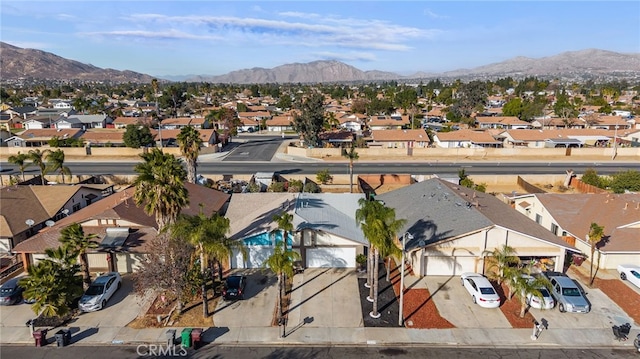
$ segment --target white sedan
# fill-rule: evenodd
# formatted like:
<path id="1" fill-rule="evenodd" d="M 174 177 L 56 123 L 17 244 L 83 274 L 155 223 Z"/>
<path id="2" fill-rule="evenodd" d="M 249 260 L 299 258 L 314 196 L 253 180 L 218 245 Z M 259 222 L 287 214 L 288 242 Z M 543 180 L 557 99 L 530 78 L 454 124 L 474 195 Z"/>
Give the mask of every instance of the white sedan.
<path id="1" fill-rule="evenodd" d="M 622 280 L 627 280 L 631 283 L 635 285 L 636 287 L 640 288 L 640 266 L 636 265 L 626 264 L 618 265 L 617 269 L 619 273 Z"/>
<path id="2" fill-rule="evenodd" d="M 496 308 L 500 306 L 500 298 L 496 291 L 487 278 L 480 274 L 476 273 L 463 273 L 461 276 L 461 280 L 462 284 L 472 297 L 473 302 L 484 308 Z"/>

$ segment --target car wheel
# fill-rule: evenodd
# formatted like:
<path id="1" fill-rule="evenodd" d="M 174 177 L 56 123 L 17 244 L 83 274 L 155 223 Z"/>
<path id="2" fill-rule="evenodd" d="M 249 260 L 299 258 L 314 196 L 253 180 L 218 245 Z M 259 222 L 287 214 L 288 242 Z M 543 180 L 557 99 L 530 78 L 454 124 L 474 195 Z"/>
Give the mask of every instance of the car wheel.
<path id="1" fill-rule="evenodd" d="M 560 303 L 558 307 L 559 311 L 559 312 L 564 313 L 565 311 L 565 309 L 564 304 Z"/>
<path id="2" fill-rule="evenodd" d="M 472 296 L 473 303 L 476 304 L 477 304 L 476 299 L 476 297 L 474 296 Z"/>
<path id="3" fill-rule="evenodd" d="M 626 274 L 624 273 L 620 273 L 620 279 L 622 280 L 626 280 L 627 278 Z"/>
<path id="4" fill-rule="evenodd" d="M 121 287 L 121 282 L 118 282 L 117 286 L 117 290 L 119 290 Z"/>
<path id="5" fill-rule="evenodd" d="M 99 309 L 104 309 L 106 306 L 106 302 L 104 299 L 101 304 L 101 308 Z"/>
<path id="6" fill-rule="evenodd" d="M 461 278 L 461 286 L 464 286 L 464 279 Z"/>

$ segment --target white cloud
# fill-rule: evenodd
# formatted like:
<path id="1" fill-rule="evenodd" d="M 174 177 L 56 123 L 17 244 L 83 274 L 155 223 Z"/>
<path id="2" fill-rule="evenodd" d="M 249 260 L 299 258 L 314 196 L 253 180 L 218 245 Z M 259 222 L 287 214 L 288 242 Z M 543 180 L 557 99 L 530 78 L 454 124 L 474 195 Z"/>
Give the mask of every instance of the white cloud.
<path id="1" fill-rule="evenodd" d="M 438 14 L 427 8 L 423 11 L 426 16 L 436 19 L 448 19 L 449 17 L 450 16 L 442 15 Z"/>
<path id="2" fill-rule="evenodd" d="M 76 16 L 68 14 L 62 13 L 60 14 L 55 15 L 55 16 L 56 19 L 66 21 L 72 20 L 76 20 L 77 18 Z"/>
<path id="3" fill-rule="evenodd" d="M 200 35 L 195 35 L 175 30 L 157 31 L 127 30 L 122 31 L 91 32 L 81 33 L 77 35 L 86 36 L 117 37 L 145 38 L 150 39 L 184 39 L 207 40 L 220 40 L 220 36 Z"/>
<path id="4" fill-rule="evenodd" d="M 363 61 L 370 62 L 378 60 L 375 55 L 371 53 L 363 52 L 344 52 L 346 53 L 338 52 L 318 52 L 312 54 L 321 59 L 329 60 L 348 61 Z"/>

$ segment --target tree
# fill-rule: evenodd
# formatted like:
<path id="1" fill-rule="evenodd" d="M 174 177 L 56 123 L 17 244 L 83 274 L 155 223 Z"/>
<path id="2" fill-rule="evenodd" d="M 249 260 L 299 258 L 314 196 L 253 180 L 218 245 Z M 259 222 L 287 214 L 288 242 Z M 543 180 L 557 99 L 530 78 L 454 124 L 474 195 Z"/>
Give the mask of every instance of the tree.
<path id="1" fill-rule="evenodd" d="M 154 140 L 149 128 L 150 127 L 144 126 L 141 127 L 133 124 L 126 125 L 126 129 L 123 135 L 123 142 L 125 146 L 132 148 L 138 148 L 148 146 L 153 144 Z"/>
<path id="2" fill-rule="evenodd" d="M 504 104 L 502 112 L 504 116 L 516 116 L 521 119 L 522 113 L 523 115 L 524 106 L 521 98 L 515 98 L 505 103 L 507 104 Z"/>
<path id="3" fill-rule="evenodd" d="M 619 172 L 613 175 L 611 180 L 610 187 L 614 193 L 623 193 L 626 191 L 636 192 L 640 191 L 640 171 L 634 170 L 626 170 L 628 171 Z"/>
<path id="4" fill-rule="evenodd" d="M 304 140 L 306 146 L 311 147 L 319 147 L 320 145 L 319 135 L 323 128 L 324 118 L 324 113 L 323 96 L 320 94 L 313 94 L 306 99 L 299 107 L 300 113 L 295 115 L 292 123 L 294 130 L 300 134 Z"/>
<path id="5" fill-rule="evenodd" d="M 370 316 L 374 318 L 379 318 L 377 298 L 378 300 L 378 277 L 379 269 L 378 264 L 380 255 L 388 256 L 398 254 L 399 250 L 393 241 L 395 236 L 406 222 L 404 219 L 396 219 L 395 209 L 384 206 L 381 202 L 367 200 L 363 198 L 359 200 L 360 209 L 356 210 L 356 220 L 370 244 L 370 251 L 374 254 L 369 258 L 374 262 L 368 266 L 373 269 L 369 272 L 371 283 L 370 298 L 373 302 L 373 308 Z"/>
<path id="6" fill-rule="evenodd" d="M 506 269 L 519 263 L 520 259 L 516 254 L 516 250 L 512 247 L 506 244 L 491 251 L 486 251 L 482 254 L 488 255 L 489 269 L 493 269 L 493 271 L 489 273 L 489 278 L 496 280 L 500 284 L 510 276 L 505 271 Z"/>
<path id="7" fill-rule="evenodd" d="M 597 261 L 596 261 L 594 256 L 599 244 L 604 236 L 604 226 L 601 226 L 594 222 L 591 222 L 589 232 L 587 236 L 587 239 L 590 245 L 590 249 L 591 253 L 590 260 L 591 263 L 590 268 L 590 286 L 592 286 L 595 279 L 594 269 L 594 265 L 597 265 L 596 274 L 599 267 L 599 257 Z"/>
<path id="8" fill-rule="evenodd" d="M 482 106 L 486 103 L 487 93 L 486 84 L 479 80 L 475 80 L 465 84 L 461 84 L 458 93 L 458 99 L 451 107 L 451 111 L 457 118 L 468 119 L 470 118 L 472 113 L 478 106 Z"/>
<path id="9" fill-rule="evenodd" d="M 48 169 L 45 160 L 46 155 L 51 151 L 47 150 L 41 151 L 40 149 L 29 150 L 28 154 L 29 158 L 33 164 L 37 166 L 40 170 L 40 174 L 42 183 L 42 185 L 46 185 L 46 181 L 45 177 L 48 171 Z"/>
<path id="10" fill-rule="evenodd" d="M 285 290 L 285 282 L 287 277 L 292 277 L 294 273 L 294 262 L 300 258 L 299 254 L 288 248 L 287 243 L 288 235 L 294 228 L 292 223 L 293 215 L 285 212 L 273 216 L 273 220 L 279 227 L 270 233 L 275 239 L 278 232 L 283 232 L 282 246 L 275 244 L 273 254 L 267 258 L 262 266 L 268 268 L 277 275 L 278 283 L 278 298 L 277 305 L 278 321 L 283 327 L 282 337 L 285 337 L 285 322 L 283 310 L 283 298 Z"/>
<path id="11" fill-rule="evenodd" d="M 358 153 L 355 150 L 355 144 L 352 142 L 349 150 L 343 149 L 342 154 L 342 156 L 348 159 L 349 161 L 349 165 L 350 185 L 350 193 L 353 193 L 353 161 L 358 159 L 359 157 Z"/>
<path id="12" fill-rule="evenodd" d="M 191 183 L 195 183 L 196 177 L 197 161 L 202 144 L 202 140 L 200 136 L 200 132 L 192 126 L 188 126 L 182 128 L 176 139 L 179 145 L 180 150 L 185 159 L 187 171 L 187 181 Z"/>
<path id="13" fill-rule="evenodd" d="M 46 156 L 47 164 L 50 171 L 54 172 L 58 171 L 62 178 L 63 183 L 65 183 L 65 175 L 71 179 L 71 171 L 68 167 L 64 165 L 65 155 L 64 150 L 58 149 L 54 151 L 49 151 Z"/>
<path id="14" fill-rule="evenodd" d="M 332 181 L 333 179 L 332 175 L 330 173 L 328 168 L 318 171 L 316 174 L 316 180 L 322 184 L 326 184 Z"/>
<path id="15" fill-rule="evenodd" d="M 88 289 L 91 283 L 91 279 L 89 270 L 87 254 L 87 249 L 94 249 L 99 247 L 99 242 L 92 240 L 97 237 L 95 234 L 91 234 L 85 235 L 84 231 L 81 225 L 77 223 L 74 223 L 61 230 L 61 235 L 59 239 L 62 244 L 70 249 L 74 253 L 76 253 L 79 259 L 83 285 L 84 290 Z"/>
<path id="16" fill-rule="evenodd" d="M 545 287 L 549 288 L 550 284 L 548 280 L 541 276 L 531 278 L 533 277 L 524 276 L 522 271 L 516 271 L 510 282 L 511 293 L 513 293 L 521 304 L 520 314 L 520 318 L 525 318 L 526 310 L 529 305 L 527 298 L 532 297 L 539 298 L 540 301 L 544 300 L 542 293 L 539 289 Z"/>
<path id="17" fill-rule="evenodd" d="M 35 265 L 28 268 L 28 276 L 19 281 L 19 285 L 24 288 L 23 298 L 33 298 L 36 302 L 32 305 L 32 309 L 36 315 L 42 315 L 46 317 L 63 316 L 69 313 L 73 302 L 79 298 L 83 293 L 81 277 L 77 275 L 80 267 L 77 263 L 77 254 L 70 248 L 66 246 L 62 246 L 55 249 L 49 248 L 45 250 L 46 258 L 40 261 Z"/>
<path id="18" fill-rule="evenodd" d="M 220 257 L 228 256 L 232 251 L 222 239 L 229 230 L 229 220 L 214 213 L 210 216 L 206 216 L 201 209 L 200 213 L 196 216 L 182 215 L 173 223 L 167 226 L 166 229 L 174 239 L 188 241 L 195 249 L 195 253 L 199 258 L 200 272 L 202 277 L 201 286 L 203 306 L 203 315 L 205 318 L 209 316 L 207 293 L 206 286 L 208 255 L 213 252 Z"/>
<path id="19" fill-rule="evenodd" d="M 24 183 L 25 179 L 24 174 L 25 170 L 30 164 L 31 163 L 27 162 L 29 158 L 29 154 L 19 152 L 15 155 L 9 156 L 8 158 L 8 162 L 18 166 L 19 171 L 21 172 L 22 180 Z"/>
<path id="20" fill-rule="evenodd" d="M 160 231 L 168 224 L 175 220 L 178 216 L 182 208 L 189 203 L 188 192 L 184 185 L 186 174 L 182 166 L 181 161 L 171 154 L 165 154 L 160 149 L 154 148 L 150 152 L 139 155 L 145 161 L 135 165 L 134 170 L 138 175 L 134 182 L 135 187 L 134 198 L 137 205 L 144 205 L 145 212 L 150 215 L 155 215 L 156 222 Z"/>
<path id="21" fill-rule="evenodd" d="M 597 187 L 602 188 L 602 183 L 601 178 L 598 174 L 596 170 L 592 168 L 587 168 L 581 178 L 581 182 L 592 185 Z"/>

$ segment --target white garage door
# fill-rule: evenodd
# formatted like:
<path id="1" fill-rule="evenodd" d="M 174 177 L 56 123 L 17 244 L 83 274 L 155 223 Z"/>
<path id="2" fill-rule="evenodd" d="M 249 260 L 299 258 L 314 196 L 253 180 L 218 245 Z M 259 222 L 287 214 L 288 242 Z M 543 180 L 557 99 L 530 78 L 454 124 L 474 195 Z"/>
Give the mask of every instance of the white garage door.
<path id="1" fill-rule="evenodd" d="M 264 246 L 247 246 L 247 257 L 243 259 L 242 253 L 234 249 L 231 261 L 231 268 L 260 268 L 265 260 L 273 253 L 273 248 Z"/>
<path id="2" fill-rule="evenodd" d="M 306 248 L 306 267 L 313 268 L 321 267 L 344 268 L 355 267 L 356 248 L 352 247 L 321 247 L 317 248 Z"/>
<path id="3" fill-rule="evenodd" d="M 476 262 L 475 257 L 467 257 L 431 256 L 424 256 L 424 271 L 423 275 L 459 275 L 465 272 L 476 272 L 475 264 Z"/>

